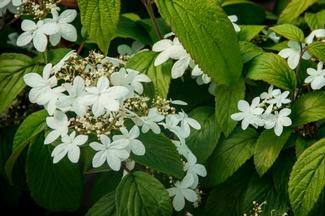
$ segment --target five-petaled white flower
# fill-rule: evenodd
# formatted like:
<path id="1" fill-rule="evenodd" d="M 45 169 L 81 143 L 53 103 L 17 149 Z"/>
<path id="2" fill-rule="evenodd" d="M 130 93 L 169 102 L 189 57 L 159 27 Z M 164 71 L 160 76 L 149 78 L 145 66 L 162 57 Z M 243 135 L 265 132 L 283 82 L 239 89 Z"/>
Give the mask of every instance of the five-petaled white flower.
<path id="1" fill-rule="evenodd" d="M 192 188 L 196 188 L 199 182 L 199 176 L 205 177 L 207 174 L 206 168 L 201 164 L 199 164 L 197 163 L 197 159 L 195 155 L 191 152 L 191 156 L 189 157 L 187 157 L 187 161 L 184 166 L 184 171 L 188 172 L 187 173 L 187 175 L 192 175 L 194 180 L 193 184 L 191 186 Z"/>
<path id="2" fill-rule="evenodd" d="M 68 127 L 70 123 L 66 114 L 60 111 L 56 111 L 53 117 L 47 117 L 46 120 L 47 126 L 52 129 L 53 129 L 46 137 L 44 143 L 45 144 L 49 144 L 51 143 L 61 136 L 62 137 L 68 134 Z"/>
<path id="3" fill-rule="evenodd" d="M 247 129 L 247 128 L 250 124 L 254 126 L 255 127 L 259 126 L 263 126 L 264 122 L 260 117 L 260 115 L 264 112 L 263 108 L 259 107 L 260 103 L 260 97 L 255 97 L 253 100 L 251 105 L 246 101 L 241 99 L 238 103 L 238 109 L 242 112 L 236 113 L 231 115 L 231 118 L 236 121 L 240 121 L 242 120 L 241 126 L 243 130 Z"/>
<path id="4" fill-rule="evenodd" d="M 71 24 L 70 23 L 75 19 L 77 15 L 77 11 L 72 9 L 69 9 L 64 11 L 59 15 L 57 10 L 56 9 L 52 9 L 51 11 L 53 19 L 46 19 L 45 22 L 50 23 L 56 24 L 57 33 L 52 35 L 50 35 L 50 43 L 54 46 L 55 46 L 60 42 L 61 38 L 61 37 L 68 41 L 75 42 L 77 39 L 77 32 L 75 27 Z"/>
<path id="5" fill-rule="evenodd" d="M 181 122 L 181 128 L 185 137 L 188 137 L 190 134 L 190 127 L 195 128 L 193 129 L 200 130 L 201 128 L 201 127 L 200 123 L 196 120 L 192 118 L 188 117 L 188 115 L 183 111 L 178 113 L 178 117 Z"/>
<path id="6" fill-rule="evenodd" d="M 130 69 L 121 68 L 118 72 L 114 72 L 111 76 L 111 79 L 112 85 L 117 86 L 123 86 L 129 89 L 129 96 L 133 96 L 134 91 L 139 94 L 142 94 L 144 89 L 142 83 L 145 82 L 151 82 L 150 78 L 147 75 L 143 74 L 139 74 L 139 72 L 134 70 Z"/>
<path id="7" fill-rule="evenodd" d="M 291 69 L 295 69 L 298 66 L 302 52 L 302 48 L 303 50 L 305 46 L 305 44 L 300 44 L 299 42 L 293 41 L 289 41 L 288 43 L 288 47 L 290 48 L 286 48 L 280 51 L 278 54 L 279 55 L 284 58 L 288 58 L 287 59 L 288 64 Z M 307 60 L 311 58 L 310 54 L 306 51 L 305 50 L 301 58 Z"/>
<path id="8" fill-rule="evenodd" d="M 157 108 L 151 108 L 147 116 L 140 117 L 139 119 L 137 118 L 134 119 L 135 123 L 139 126 L 142 126 L 142 131 L 143 133 L 147 133 L 150 129 L 151 130 L 156 134 L 158 134 L 162 131 L 157 123 L 163 120 L 165 117 L 158 112 Z"/>
<path id="9" fill-rule="evenodd" d="M 18 37 L 17 42 L 17 46 L 25 46 L 31 42 L 33 40 L 33 44 L 37 51 L 41 52 L 45 51 L 47 47 L 48 41 L 47 35 L 51 35 L 56 34 L 58 30 L 57 27 L 55 23 L 46 23 L 42 20 L 39 20 L 36 24 L 34 21 L 25 19 L 21 24 L 21 27 L 24 32 Z"/>
<path id="10" fill-rule="evenodd" d="M 194 179 L 192 175 L 186 175 L 182 181 L 181 182 L 179 181 L 175 182 L 174 187 L 167 189 L 168 192 L 170 197 L 174 196 L 173 201 L 173 206 L 176 211 L 179 211 L 183 209 L 185 205 L 185 199 L 191 202 L 194 202 L 198 200 L 198 196 L 195 191 L 190 188 L 193 183 L 194 183 Z"/>
<path id="11" fill-rule="evenodd" d="M 130 131 L 129 131 L 124 127 L 120 128 L 120 133 L 121 131 L 122 135 L 114 135 L 113 137 L 113 141 L 121 141 L 128 143 L 130 150 L 136 155 L 144 155 L 145 153 L 145 148 L 143 144 L 140 140 L 136 139 L 139 137 L 140 133 L 140 132 L 139 128 L 135 125 L 135 127 L 134 125 Z"/>
<path id="12" fill-rule="evenodd" d="M 267 101 L 267 103 L 271 104 L 275 104 L 279 109 L 282 105 L 283 104 L 287 104 L 291 102 L 291 100 L 286 97 L 288 97 L 290 93 L 289 91 L 286 91 L 282 93 L 274 96 L 274 98 Z"/>
<path id="13" fill-rule="evenodd" d="M 74 112 L 79 116 L 83 116 L 86 114 L 87 108 L 86 103 L 84 100 L 84 96 L 86 95 L 85 88 L 84 80 L 79 76 L 75 76 L 72 86 L 70 83 L 65 83 L 64 86 L 67 91 L 69 95 L 65 95 L 59 98 L 58 103 L 58 105 L 61 109 L 61 107 L 65 110 L 69 110 Z"/>
<path id="14" fill-rule="evenodd" d="M 279 111 L 275 111 L 275 114 L 270 114 L 270 116 L 265 122 L 264 128 L 269 129 L 274 128 L 274 131 L 277 136 L 279 136 L 282 134 L 284 125 L 285 126 L 290 126 L 292 123 L 291 119 L 287 116 L 289 116 L 291 112 L 291 110 L 287 108 L 285 108 Z"/>
<path id="15" fill-rule="evenodd" d="M 93 148 L 93 149 L 98 152 L 94 155 L 92 162 L 93 167 L 95 168 L 99 167 L 105 163 L 106 160 L 107 164 L 111 167 L 111 169 L 116 171 L 120 170 L 121 164 L 122 161 L 126 160 L 129 156 L 129 151 L 126 150 L 127 146 L 128 146 L 128 142 L 125 142 L 118 140 L 111 143 L 111 141 L 109 137 L 105 135 L 101 135 L 100 138 L 101 143 L 95 142 L 90 143 L 90 147 Z"/>
<path id="16" fill-rule="evenodd" d="M 196 81 L 198 85 L 200 85 L 207 84 L 211 82 L 211 78 L 206 74 L 205 75 L 201 69 L 200 69 L 199 65 L 195 65 L 193 69 L 191 74 L 192 76 L 192 77 L 196 78 Z"/>
<path id="17" fill-rule="evenodd" d="M 80 135 L 76 136 L 76 132 L 74 131 L 69 135 L 65 135 L 61 138 L 62 143 L 56 146 L 52 152 L 51 155 L 53 158 L 53 164 L 57 163 L 63 158 L 67 155 L 68 155 L 68 159 L 73 163 L 77 163 L 79 159 L 80 155 L 80 148 L 79 146 L 83 145 L 88 139 L 89 138 L 85 135 Z"/>
<path id="18" fill-rule="evenodd" d="M 319 62 L 317 66 L 317 70 L 313 68 L 309 68 L 308 67 L 307 72 L 309 76 L 305 79 L 305 83 L 310 83 L 313 90 L 317 90 L 320 89 L 325 86 L 325 69 L 323 69 L 323 62 Z"/>
<path id="19" fill-rule="evenodd" d="M 240 32 L 241 29 L 240 28 L 238 24 L 235 23 L 238 21 L 238 17 L 235 15 L 231 15 L 229 16 L 228 17 L 228 18 L 231 22 L 236 32 Z"/>
<path id="20" fill-rule="evenodd" d="M 307 36 L 305 40 L 307 44 L 311 44 L 314 40 L 316 38 L 318 39 L 325 38 L 325 29 L 317 29 L 313 31 L 312 31 L 309 36 Z"/>
<path id="21" fill-rule="evenodd" d="M 104 77 L 100 77 L 97 83 L 97 87 L 87 87 L 86 90 L 88 93 L 88 95 L 84 96 L 84 100 L 87 101 L 87 104 L 92 105 L 92 111 L 95 117 L 99 117 L 99 116 L 104 114 L 105 113 L 105 109 L 108 111 L 118 111 L 120 106 L 120 100 L 127 96 L 129 92 L 128 89 L 122 86 L 116 86 L 110 87 L 109 85 L 109 81 L 107 77 L 103 76 Z"/>

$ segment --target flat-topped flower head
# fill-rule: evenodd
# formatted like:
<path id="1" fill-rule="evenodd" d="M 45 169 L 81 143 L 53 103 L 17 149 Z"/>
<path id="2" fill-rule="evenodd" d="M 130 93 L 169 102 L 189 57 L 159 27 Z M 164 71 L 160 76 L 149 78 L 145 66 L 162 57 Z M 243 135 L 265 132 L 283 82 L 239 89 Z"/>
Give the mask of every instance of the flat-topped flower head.
<path id="1" fill-rule="evenodd" d="M 47 117 L 46 120 L 47 126 L 53 130 L 49 133 L 48 134 L 45 139 L 44 144 L 49 144 L 51 143 L 61 136 L 62 137 L 68 134 L 68 128 L 70 123 L 66 114 L 60 111 L 56 111 L 53 117 Z"/>
<path id="2" fill-rule="evenodd" d="M 317 69 L 312 68 L 308 68 L 307 70 L 307 74 L 309 75 L 305 80 L 304 82 L 308 84 L 310 83 L 313 90 L 317 90 L 320 89 L 325 86 L 325 70 L 323 67 L 323 62 L 319 62 L 317 66 Z"/>
<path id="3" fill-rule="evenodd" d="M 61 138 L 62 143 L 56 146 L 52 152 L 51 155 L 53 158 L 53 164 L 57 163 L 67 155 L 68 155 L 68 159 L 73 163 L 77 163 L 79 159 L 80 155 L 80 146 L 86 143 L 88 139 L 89 138 L 85 135 L 80 135 L 76 136 L 76 134 L 74 130 L 70 135 L 65 135 Z"/>
<path id="4" fill-rule="evenodd" d="M 284 58 L 287 59 L 288 64 L 291 69 L 296 69 L 299 63 L 302 51 L 303 48 L 304 50 L 305 45 L 295 41 L 290 40 L 288 43 L 288 47 L 290 48 L 286 48 L 280 51 L 278 54 L 279 55 Z M 307 60 L 311 58 L 310 54 L 306 51 L 305 51 L 302 56 L 302 60 L 303 59 Z"/>

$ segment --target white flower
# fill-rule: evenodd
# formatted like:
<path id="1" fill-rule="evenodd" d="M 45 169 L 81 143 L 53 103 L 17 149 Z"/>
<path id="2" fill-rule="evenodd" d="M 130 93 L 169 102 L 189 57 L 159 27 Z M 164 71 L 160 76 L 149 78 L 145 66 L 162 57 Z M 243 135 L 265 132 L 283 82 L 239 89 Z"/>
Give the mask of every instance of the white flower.
<path id="1" fill-rule="evenodd" d="M 1 0 L 0 3 L 0 17 L 1 17 L 6 13 L 7 9 L 12 13 L 16 13 L 16 11 L 17 7 L 21 5 L 22 3 L 22 1 L 20 0 Z"/>
<path id="2" fill-rule="evenodd" d="M 176 140 L 172 140 L 172 141 L 175 145 L 179 154 L 183 156 L 188 160 L 188 158 L 192 153 L 191 151 L 185 143 L 181 141 Z"/>
<path id="3" fill-rule="evenodd" d="M 58 28 L 57 30 L 56 24 L 52 23 L 46 23 L 42 20 L 39 20 L 36 25 L 35 22 L 31 20 L 23 20 L 23 21 L 21 25 L 22 31 L 26 31 L 20 35 L 17 40 L 17 46 L 25 46 L 31 42 L 32 40 L 34 46 L 39 52 L 43 52 L 46 50 L 47 46 L 48 40 L 46 35 L 52 35 L 56 33 L 57 33 Z"/>
<path id="4" fill-rule="evenodd" d="M 68 52 L 57 64 L 53 66 L 52 70 L 52 74 L 53 72 L 54 74 L 61 70 L 61 69 L 64 65 L 67 59 L 69 59 L 71 56 L 76 55 L 77 55 L 76 51 L 74 50 L 72 50 Z"/>
<path id="5" fill-rule="evenodd" d="M 209 86 L 208 91 L 211 95 L 215 96 L 216 88 L 217 86 L 215 82 L 211 82 Z"/>
<path id="6" fill-rule="evenodd" d="M 183 111 L 178 113 L 178 117 L 181 122 L 181 129 L 186 137 L 188 137 L 190 134 L 190 127 L 195 128 L 193 129 L 200 130 L 201 128 L 201 126 L 199 122 L 192 118 L 188 117 L 188 115 Z"/>
<path id="7" fill-rule="evenodd" d="M 206 74 L 205 75 L 201 69 L 200 69 L 198 65 L 195 65 L 192 71 L 192 76 L 197 79 L 196 80 L 197 84 L 200 85 L 207 84 L 211 82 L 211 78 Z"/>
<path id="8" fill-rule="evenodd" d="M 167 39 L 163 39 L 157 42 L 153 45 L 152 50 L 155 52 L 161 52 L 156 58 L 154 64 L 156 66 L 160 65 L 167 61 L 167 60 L 171 58 L 171 59 L 178 60 L 184 57 L 187 53 L 177 37 L 176 36 L 173 40 L 174 41 Z"/>
<path id="9" fill-rule="evenodd" d="M 13 46 L 17 46 L 18 33 L 16 32 L 12 32 L 14 33 L 11 33 L 8 35 L 8 39 L 7 44 L 9 44 Z M 27 49 L 29 51 L 33 52 L 32 49 L 33 49 L 33 45 L 30 41 L 30 43 L 26 44 L 28 45 L 21 47 Z"/>
<path id="10" fill-rule="evenodd" d="M 295 41 L 289 41 L 288 44 L 289 48 L 286 48 L 280 51 L 278 54 L 279 55 L 284 58 L 288 58 L 287 60 L 288 64 L 291 69 L 295 69 L 298 65 L 299 63 L 302 50 L 305 46 L 305 45 Z M 309 54 L 306 50 L 302 56 L 303 59 L 307 60 L 311 58 L 310 54 Z"/>
<path id="11" fill-rule="evenodd" d="M 117 47 L 118 51 L 119 54 L 122 55 L 127 55 L 131 56 L 136 53 L 140 51 L 140 50 L 144 48 L 144 44 L 142 44 L 142 43 L 138 41 L 134 41 L 131 46 L 131 47 L 125 44 L 120 45 Z"/>
<path id="12" fill-rule="evenodd" d="M 189 105 L 187 103 L 181 100 L 174 100 L 170 99 L 170 103 L 176 105 L 184 106 Z"/>
<path id="13" fill-rule="evenodd" d="M 26 84 L 32 88 L 29 93 L 29 99 L 32 103 L 36 103 L 40 105 L 44 105 L 50 114 L 53 114 L 56 108 L 57 99 L 61 95 L 65 88 L 61 87 L 52 88 L 57 85 L 57 80 L 55 76 L 50 77 L 51 74 L 52 64 L 48 64 L 44 67 L 43 72 L 43 76 L 38 75 L 40 74 L 34 73 L 30 73 L 26 74 L 23 78 Z"/>
<path id="14" fill-rule="evenodd" d="M 272 104 L 276 104 L 276 105 L 279 109 L 282 105 L 283 104 L 287 104 L 291 102 L 291 100 L 286 97 L 288 97 L 290 93 L 289 91 L 286 91 L 278 95 L 274 96 L 274 98 L 267 101 L 267 103 Z"/>
<path id="15" fill-rule="evenodd" d="M 167 129 L 176 135 L 180 140 L 184 140 L 186 138 L 186 134 L 185 136 L 184 132 L 180 126 L 177 125 L 181 122 L 181 119 L 177 116 L 179 115 L 173 114 L 168 114 L 165 119 L 165 123 L 158 123 L 161 125 L 166 129 Z"/>
<path id="16" fill-rule="evenodd" d="M 236 32 L 240 32 L 241 28 L 240 30 L 239 24 L 238 26 L 236 23 L 238 21 L 238 17 L 236 15 L 232 15 L 227 17 L 229 18 L 228 19 L 231 21 L 234 28 Z"/>
<path id="17" fill-rule="evenodd" d="M 120 102 L 119 100 L 128 95 L 129 92 L 128 89 L 122 86 L 116 86 L 110 87 L 108 78 L 103 76 L 104 77 L 100 77 L 97 83 L 97 87 L 87 87 L 86 90 L 89 94 L 84 97 L 84 100 L 88 102 L 89 105 L 92 105 L 92 111 L 95 117 L 97 117 L 105 113 L 105 109 L 109 111 L 117 111 L 119 110 Z"/>
<path id="18" fill-rule="evenodd" d="M 71 24 L 70 23 L 75 19 L 77 15 L 77 11 L 72 9 L 69 9 L 64 11 L 59 15 L 56 9 L 52 9 L 51 11 L 53 19 L 48 19 L 44 20 L 48 23 L 51 23 L 56 24 L 57 33 L 52 35 L 50 35 L 50 43 L 54 46 L 55 46 L 60 42 L 61 38 L 61 37 L 68 41 L 75 42 L 77 39 L 77 32 L 75 27 Z"/>
<path id="19" fill-rule="evenodd" d="M 68 127 L 70 123 L 69 124 L 68 118 L 65 113 L 61 112 L 62 111 L 57 111 L 54 115 L 53 117 L 47 117 L 46 120 L 47 126 L 52 129 L 53 129 L 46 137 L 44 143 L 45 144 L 49 144 L 56 140 L 58 137 L 62 136 L 62 137 L 66 135 L 68 132 Z"/>
<path id="20" fill-rule="evenodd" d="M 79 159 L 80 155 L 80 148 L 79 146 L 83 145 L 88 139 L 89 138 L 85 135 L 80 135 L 76 136 L 76 134 L 74 130 L 69 136 L 67 135 L 63 136 L 61 140 L 62 140 L 62 143 L 56 146 L 52 152 L 51 155 L 53 158 L 53 164 L 58 163 L 61 159 L 67 155 L 68 155 L 68 159 L 73 163 L 77 163 Z"/>
<path id="21" fill-rule="evenodd" d="M 125 160 L 129 157 L 129 153 L 126 149 L 127 145 L 128 147 L 128 142 L 119 141 L 115 141 L 111 143 L 111 142 L 110 138 L 105 135 L 101 135 L 100 138 L 101 143 L 95 142 L 90 143 L 90 147 L 94 149 L 94 150 L 98 152 L 94 155 L 92 162 L 93 167 L 95 168 L 99 167 L 105 163 L 106 160 L 107 164 L 111 167 L 111 169 L 116 171 L 120 170 L 121 164 L 121 162 Z"/>
<path id="22" fill-rule="evenodd" d="M 316 36 L 317 39 L 324 38 L 325 38 L 325 29 L 315 29 L 317 30 L 312 31 L 309 36 L 307 36 L 305 40 L 307 44 L 311 44 Z"/>
<path id="23" fill-rule="evenodd" d="M 130 150 L 136 155 L 144 155 L 145 153 L 145 148 L 143 144 L 140 140 L 136 139 L 139 137 L 140 133 L 140 132 L 139 128 L 135 125 L 135 127 L 134 125 L 130 131 L 129 131 L 124 127 L 120 128 L 120 133 L 121 131 L 122 135 L 114 135 L 113 137 L 113 141 L 121 141 L 128 143 Z"/>
<path id="24" fill-rule="evenodd" d="M 279 111 L 275 111 L 275 114 L 270 114 L 270 118 L 265 122 L 265 128 L 268 129 L 274 128 L 274 131 L 277 136 L 279 136 L 282 134 L 283 130 L 283 126 L 290 126 L 292 123 L 291 119 L 287 116 L 289 116 L 291 112 L 291 110 L 287 108 L 285 108 Z"/>
<path id="25" fill-rule="evenodd" d="M 236 121 L 240 121 L 242 120 L 241 126 L 243 130 L 247 129 L 247 128 L 250 124 L 254 126 L 255 127 L 259 126 L 263 126 L 264 122 L 260 117 L 264 110 L 262 110 L 264 109 L 259 107 L 260 103 L 260 98 L 256 96 L 253 100 L 251 105 L 246 101 L 241 99 L 238 103 L 238 109 L 242 112 L 236 113 L 231 115 L 231 118 Z"/>
<path id="26" fill-rule="evenodd" d="M 69 95 L 65 95 L 59 98 L 58 102 L 58 106 L 74 112 L 79 116 L 83 116 L 85 115 L 87 110 L 87 106 L 85 104 L 84 96 L 86 95 L 85 88 L 84 80 L 79 76 L 75 76 L 72 86 L 70 83 L 65 83 L 63 84 Z"/>
<path id="27" fill-rule="evenodd" d="M 150 78 L 147 75 L 143 74 L 139 74 L 139 72 L 134 70 L 130 69 L 121 68 L 118 72 L 114 72 L 111 76 L 111 79 L 112 85 L 117 86 L 123 86 L 129 89 L 130 93 L 130 96 L 133 96 L 134 91 L 139 94 L 142 94 L 144 89 L 143 88 L 142 82 L 151 82 Z"/>
<path id="28" fill-rule="evenodd" d="M 274 43 L 278 43 L 280 39 L 280 35 L 279 37 L 275 32 L 269 32 L 266 30 L 262 30 L 262 33 L 267 36 L 267 38 L 271 39 Z"/>
<path id="29" fill-rule="evenodd" d="M 192 155 L 191 157 L 187 157 L 187 162 L 184 166 L 184 171 L 188 172 L 187 173 L 187 175 L 192 175 L 194 180 L 193 184 L 191 186 L 192 188 L 196 188 L 199 182 L 199 176 L 205 177 L 207 174 L 206 168 L 201 164 L 199 164 L 197 163 L 197 159 L 193 153 L 191 153 Z"/>
<path id="30" fill-rule="evenodd" d="M 184 74 L 186 70 L 189 66 L 192 60 L 189 54 L 185 54 L 184 56 L 175 62 L 173 66 L 171 72 L 173 80 L 174 79 L 176 79 L 180 77 Z"/>
<path id="31" fill-rule="evenodd" d="M 158 113 L 157 108 L 151 108 L 149 111 L 148 116 L 144 116 L 139 118 L 140 119 L 134 119 L 135 123 L 139 126 L 142 126 L 142 131 L 143 133 L 147 133 L 150 129 L 151 130 L 156 134 L 159 134 L 161 131 L 159 125 L 156 123 L 162 121 L 165 117 L 162 115 Z"/>
<path id="32" fill-rule="evenodd" d="M 323 69 L 323 62 L 319 62 L 317 66 L 317 70 L 316 70 L 313 68 L 309 68 L 308 67 L 307 72 L 309 76 L 305 79 L 305 83 L 311 83 L 311 87 L 313 90 L 317 90 L 320 89 L 325 86 L 325 69 Z"/>
<path id="33" fill-rule="evenodd" d="M 194 180 L 192 175 L 186 175 L 182 181 L 181 182 L 179 181 L 175 182 L 174 187 L 167 189 L 168 192 L 170 197 L 174 196 L 173 201 L 173 206 L 176 211 L 179 211 L 183 209 L 185 205 L 185 199 L 191 202 L 194 202 L 198 200 L 198 197 L 194 190 L 190 189 L 191 185 L 193 184 Z"/>
<path id="34" fill-rule="evenodd" d="M 268 92 L 265 92 L 261 93 L 260 98 L 267 101 L 268 100 L 281 94 L 281 90 L 279 89 L 273 89 L 273 85 L 271 85 L 268 90 Z"/>

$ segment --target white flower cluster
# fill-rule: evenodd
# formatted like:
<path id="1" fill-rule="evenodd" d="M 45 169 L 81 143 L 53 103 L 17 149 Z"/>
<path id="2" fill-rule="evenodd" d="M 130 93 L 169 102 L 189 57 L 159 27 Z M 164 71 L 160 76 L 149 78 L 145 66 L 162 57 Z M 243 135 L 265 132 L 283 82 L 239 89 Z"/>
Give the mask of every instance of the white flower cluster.
<path id="1" fill-rule="evenodd" d="M 56 46 L 60 42 L 61 38 L 63 38 L 68 41 L 75 42 L 77 39 L 77 32 L 75 27 L 70 23 L 76 18 L 77 14 L 77 10 L 69 9 L 65 10 L 59 15 L 58 11 L 59 9 L 58 7 L 51 9 L 52 18 L 39 19 L 36 23 L 34 21 L 26 19 L 21 23 L 21 27 L 24 32 L 18 37 L 17 42 L 17 46 L 23 47 L 27 45 L 32 42 L 36 50 L 43 53 L 46 49 L 48 44 L 48 36 L 50 42 L 52 46 Z"/>
<path id="2" fill-rule="evenodd" d="M 306 43 L 301 43 L 296 41 L 290 40 L 288 43 L 288 47 L 290 48 L 286 48 L 281 51 L 277 54 L 286 59 L 287 59 L 288 64 L 291 69 L 296 69 L 300 61 L 300 58 L 307 60 L 311 59 L 311 55 L 306 50 L 306 45 L 310 44 L 314 41 L 315 37 L 317 39 L 324 39 L 325 37 L 325 29 L 318 29 L 311 32 L 311 33 L 305 40 Z"/>
<path id="3" fill-rule="evenodd" d="M 250 124 L 257 128 L 259 127 L 263 127 L 266 129 L 270 129 L 274 128 L 274 131 L 277 136 L 281 135 L 283 131 L 283 127 L 291 126 L 292 122 L 289 116 L 291 113 L 291 109 L 284 107 L 284 105 L 288 104 L 292 101 L 288 99 L 289 91 L 281 92 L 281 89 L 273 89 L 273 86 L 269 86 L 268 92 L 263 92 L 259 97 L 255 97 L 252 101 L 251 106 L 246 100 L 240 100 L 238 103 L 238 108 L 240 112 L 231 115 L 231 118 L 236 121 L 242 121 L 241 126 L 243 130 L 247 129 Z"/>
<path id="4" fill-rule="evenodd" d="M 2 17 L 6 12 L 8 10 L 12 13 L 16 13 L 16 11 L 17 7 L 18 7 L 22 4 L 22 0 L 1 0 L 0 3 L 0 17 Z"/>

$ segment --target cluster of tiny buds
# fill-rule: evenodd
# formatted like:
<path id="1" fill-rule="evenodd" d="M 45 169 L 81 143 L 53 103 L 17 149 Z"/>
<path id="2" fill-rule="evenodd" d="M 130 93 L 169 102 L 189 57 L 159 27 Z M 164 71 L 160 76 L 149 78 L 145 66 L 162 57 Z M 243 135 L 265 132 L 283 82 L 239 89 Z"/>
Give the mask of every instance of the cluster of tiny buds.
<path id="1" fill-rule="evenodd" d="M 24 15 L 31 16 L 36 19 L 43 19 L 47 17 L 51 12 L 51 10 L 57 8 L 57 4 L 61 1 L 59 0 L 23 0 L 21 6 L 20 5 L 17 9 L 16 17 Z"/>
<path id="2" fill-rule="evenodd" d="M 254 201 L 251 203 L 253 203 L 253 207 L 250 213 L 248 214 L 244 213 L 246 214 L 243 214 L 243 216 L 260 216 L 261 214 L 262 213 L 263 213 L 262 207 L 268 203 L 265 201 L 260 204 L 258 202 Z"/>
<path id="3" fill-rule="evenodd" d="M 148 103 L 150 99 L 148 97 L 142 96 L 136 96 L 132 98 L 126 99 L 123 105 L 124 108 L 133 112 L 139 116 L 144 116 L 148 114 L 149 107 Z"/>
<path id="4" fill-rule="evenodd" d="M 88 111 L 85 116 L 81 117 L 72 118 L 71 121 L 71 127 L 72 127 L 79 133 L 91 134 L 93 133 L 97 135 L 97 137 L 98 137 L 103 134 L 107 135 L 111 134 L 112 130 L 116 130 L 124 126 L 124 119 L 123 115 L 119 112 L 112 112 L 97 118 L 94 117 L 91 111 Z"/>
<path id="5" fill-rule="evenodd" d="M 174 182 L 174 178 L 171 176 L 169 176 L 169 182 L 172 186 Z"/>
<path id="6" fill-rule="evenodd" d="M 155 106 L 160 114 L 163 115 L 175 114 L 176 112 L 176 108 L 172 106 L 171 105 L 171 101 L 161 97 L 162 96 L 157 96 L 157 97 L 153 99 L 153 106 Z"/>
<path id="7" fill-rule="evenodd" d="M 198 208 L 201 201 L 201 196 L 202 198 L 203 191 L 201 190 L 197 187 L 195 190 L 196 194 L 197 192 L 198 198 L 193 204 L 193 207 L 196 208 Z"/>

